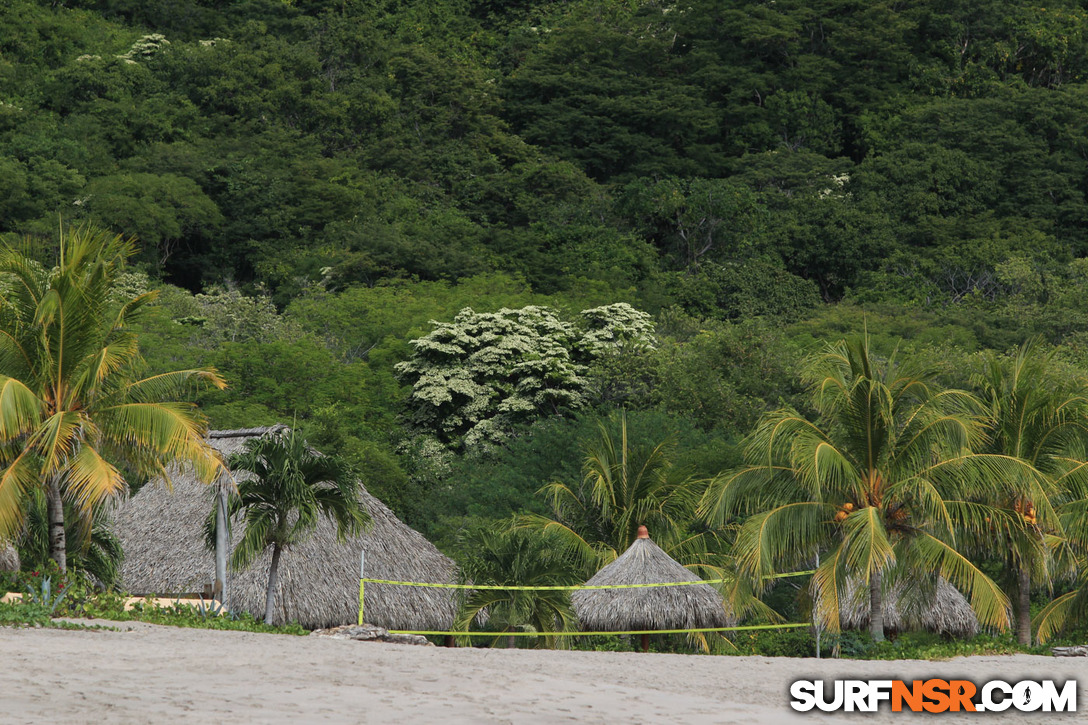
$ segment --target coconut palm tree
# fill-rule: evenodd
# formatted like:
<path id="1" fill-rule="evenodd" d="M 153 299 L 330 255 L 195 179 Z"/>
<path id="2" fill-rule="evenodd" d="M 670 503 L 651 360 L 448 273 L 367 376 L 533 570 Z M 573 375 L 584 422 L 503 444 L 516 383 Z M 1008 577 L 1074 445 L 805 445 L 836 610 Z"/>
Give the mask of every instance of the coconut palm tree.
<path id="1" fill-rule="evenodd" d="M 1049 484 L 1045 492 L 1051 501 L 1063 502 L 1075 497 L 1072 486 L 1085 477 L 1085 469 L 1077 465 L 1084 460 L 1082 453 L 1088 440 L 1088 395 L 1072 376 L 1059 372 L 1053 353 L 1045 353 L 1037 340 L 1025 343 L 1010 357 L 989 356 L 983 373 L 975 377 L 974 384 L 986 404 L 989 433 L 984 451 L 1022 459 L 1044 474 Z M 1060 524 L 1056 518 L 1040 519 L 1038 502 L 1033 499 L 1032 477 L 1010 487 L 1006 498 L 991 503 L 1013 512 L 1014 516 L 1022 519 L 1023 526 L 986 532 L 978 547 L 984 555 L 1004 557 L 1011 576 L 1007 587 L 1013 597 L 1019 643 L 1031 645 L 1030 593 L 1033 585 L 1048 585 L 1051 581 L 1051 548 L 1064 540 Z"/>
<path id="2" fill-rule="evenodd" d="M 738 619 L 753 613 L 772 620 L 779 616 L 759 600 L 748 579 L 737 576 L 735 561 L 725 553 L 729 550 L 728 531 L 721 527 L 707 527 L 697 519 L 697 507 L 708 482 L 672 465 L 670 456 L 676 444 L 670 440 L 646 446 L 630 443 L 625 412 L 618 415 L 618 438 L 604 420 L 599 424 L 597 436 L 586 445 L 582 480 L 576 487 L 563 482 L 552 482 L 541 489 L 552 509 L 552 517 L 530 514 L 521 516 L 516 526 L 540 532 L 571 553 L 579 564 L 583 581 L 617 558 L 637 538 L 639 526 L 644 525 L 653 533 L 655 541 L 668 555 L 703 578 L 712 579 Z M 706 637 L 698 633 L 691 638 L 704 650 L 710 647 Z"/>
<path id="3" fill-rule="evenodd" d="M 1007 599 L 1002 590 L 958 549 L 959 535 L 996 527 L 1017 528 L 1021 523 L 1006 511 L 982 502 L 1008 495 L 1010 481 L 1022 482 L 1033 497 L 1039 494 L 1038 477 L 1030 466 L 1012 457 L 971 453 L 985 439 L 977 400 L 966 392 L 937 389 L 925 371 L 909 371 L 892 358 L 881 362 L 870 350 L 868 335 L 838 342 L 810 360 L 802 380 L 810 389 L 815 422 L 789 407 L 766 414 L 744 444 L 746 465 L 713 481 L 702 501 L 701 513 L 718 526 L 737 515 L 752 514 L 739 528 L 735 548 L 739 567 L 754 579 L 770 575 L 778 568 L 803 565 L 821 556 L 813 581 L 820 620 L 831 631 L 839 630 L 840 601 L 854 579 L 869 588 L 870 630 L 874 640 L 883 640 L 882 600 L 886 584 L 900 575 L 932 580 L 937 573 L 967 593 L 983 625 L 1007 627 Z"/>
<path id="4" fill-rule="evenodd" d="M 626 414 L 620 413 L 618 439 L 604 421 L 600 422 L 597 436 L 586 446 L 582 481 L 577 485 L 554 481 L 539 489 L 552 508 L 552 517 L 526 514 L 519 524 L 557 537 L 582 563 L 587 576 L 612 561 L 635 540 L 639 525 L 645 525 L 652 531 L 660 546 L 682 563 L 709 563 L 713 551 L 721 549 L 707 544 L 710 532 L 691 533 L 690 527 L 695 519 L 695 510 L 705 483 L 671 464 L 669 457 L 674 445 L 671 441 L 650 445 L 631 444 L 628 437 Z"/>
<path id="5" fill-rule="evenodd" d="M 339 457 L 322 455 L 310 448 L 300 434 L 292 429 L 286 434 L 278 433 L 247 440 L 243 450 L 230 456 L 229 467 L 235 473 L 244 472 L 251 475 L 238 478 L 237 492 L 229 494 L 227 507 L 229 518 L 241 515 L 245 530 L 231 556 L 230 564 L 235 570 L 246 569 L 271 546 L 272 551 L 265 606 L 265 623 L 272 623 L 280 560 L 283 551 L 311 534 L 323 515 L 335 522 L 339 541 L 357 534 L 371 520 L 358 499 L 358 478 L 347 463 Z M 209 515 L 205 527 L 206 541 L 214 547 L 217 520 L 214 509 Z"/>
<path id="6" fill-rule="evenodd" d="M 157 295 L 153 291 L 129 296 L 117 287 L 118 274 L 135 250 L 132 240 L 86 228 L 62 231 L 57 262 L 51 268 L 34 261 L 29 242 L 26 249 L 0 248 L 0 537 L 15 535 L 23 520 L 30 492 L 40 488 L 47 500 L 50 556 L 63 573 L 66 568 L 65 501 L 75 503 L 85 517 L 103 500 L 126 489 L 122 469 L 144 477 L 168 478 L 167 464 L 180 460 L 194 465 L 200 478 L 211 481 L 222 467 L 219 458 L 205 440 L 206 422 L 192 403 L 183 402 L 198 385 L 226 386 L 213 369 L 199 369 L 140 376 L 143 363 L 131 324 Z"/>
<path id="7" fill-rule="evenodd" d="M 1073 585 L 1069 590 L 1051 601 L 1032 621 L 1039 642 L 1045 642 L 1057 633 L 1072 624 L 1088 621 L 1088 450 L 1081 448 L 1077 456 L 1065 462 L 1062 473 L 1056 477 L 1064 499 L 1059 506 L 1059 513 L 1068 553 L 1065 567 L 1073 572 Z"/>
<path id="8" fill-rule="evenodd" d="M 464 538 L 465 549 L 468 553 L 462 564 L 462 574 L 467 581 L 487 585 L 566 586 L 580 583 L 579 569 L 561 545 L 538 533 L 515 528 L 501 527 L 496 529 L 476 529 Z M 569 592 L 561 590 L 493 590 L 472 590 L 464 601 L 452 629 L 466 631 L 482 612 L 487 612 L 489 626 L 501 634 L 526 625 L 538 632 L 575 631 L 578 623 L 571 607 Z M 544 647 L 555 647 L 555 636 L 547 636 L 537 641 Z"/>

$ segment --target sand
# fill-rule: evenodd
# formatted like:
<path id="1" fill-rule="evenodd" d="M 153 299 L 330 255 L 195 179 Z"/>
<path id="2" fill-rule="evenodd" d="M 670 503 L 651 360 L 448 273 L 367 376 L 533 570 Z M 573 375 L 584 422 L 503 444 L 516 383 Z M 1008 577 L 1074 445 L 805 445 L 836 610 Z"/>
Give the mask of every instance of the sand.
<path id="1" fill-rule="evenodd" d="M 1080 713 L 994 716 L 930 715 L 942 722 L 999 722 L 1017 718 L 1041 723 L 1088 721 L 1088 659 L 1025 656 L 963 658 L 944 662 L 873 662 L 751 657 L 723 657 L 628 653 L 436 648 L 278 635 L 186 629 L 122 622 L 123 632 L 0 628 L 0 722 L 230 722 L 505 723 L 775 723 L 830 721 L 900 722 L 925 716 L 886 712 L 838 716 L 793 713 L 788 706 L 788 686 L 794 679 L 855 677 L 1001 679 L 1078 678 Z"/>

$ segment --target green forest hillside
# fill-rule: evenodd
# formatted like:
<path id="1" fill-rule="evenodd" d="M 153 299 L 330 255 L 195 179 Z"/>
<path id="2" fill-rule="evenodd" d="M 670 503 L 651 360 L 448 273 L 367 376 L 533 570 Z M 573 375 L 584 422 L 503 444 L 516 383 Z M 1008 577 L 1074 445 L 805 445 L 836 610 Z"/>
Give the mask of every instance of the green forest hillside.
<path id="1" fill-rule="evenodd" d="M 741 462 L 741 442 L 765 412 L 788 404 L 809 411 L 800 362 L 836 339 L 866 330 L 879 357 L 899 353 L 927 367 L 944 386 L 970 387 L 989 350 L 1002 354 L 1038 337 L 1072 379 L 1088 371 L 1088 6 L 1085 0 L 892 2 L 849 0 L 692 0 L 686 3 L 618 0 L 8 0 L 0 5 L 0 233 L 9 244 L 54 240 L 61 225 L 92 225 L 136 237 L 141 248 L 126 285 L 163 292 L 139 332 L 152 370 L 214 366 L 230 386 L 199 398 L 214 428 L 293 422 L 321 449 L 340 452 L 361 470 L 367 487 L 448 552 L 499 518 L 550 511 L 541 486 L 581 481 L 587 444 L 604 429 L 647 445 L 667 440 L 670 465 L 695 477 L 710 477 Z"/>

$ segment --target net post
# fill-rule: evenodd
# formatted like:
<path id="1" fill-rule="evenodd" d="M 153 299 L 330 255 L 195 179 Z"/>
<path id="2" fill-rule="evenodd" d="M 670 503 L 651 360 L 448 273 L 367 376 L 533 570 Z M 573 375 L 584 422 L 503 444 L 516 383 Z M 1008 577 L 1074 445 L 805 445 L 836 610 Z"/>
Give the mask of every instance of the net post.
<path id="1" fill-rule="evenodd" d="M 364 594 L 365 562 L 365 550 L 360 552 L 359 589 L 359 600 L 358 621 L 358 625 L 362 626 L 364 622 Z"/>
<path id="2" fill-rule="evenodd" d="M 821 628 L 819 620 L 817 596 L 813 596 L 813 624 L 815 628 L 815 643 L 816 651 L 815 655 L 816 659 L 821 659 Z M 816 554 L 816 568 L 818 569 L 820 565 L 820 560 L 819 553 Z M 810 587 L 813 585 L 810 582 Z"/>

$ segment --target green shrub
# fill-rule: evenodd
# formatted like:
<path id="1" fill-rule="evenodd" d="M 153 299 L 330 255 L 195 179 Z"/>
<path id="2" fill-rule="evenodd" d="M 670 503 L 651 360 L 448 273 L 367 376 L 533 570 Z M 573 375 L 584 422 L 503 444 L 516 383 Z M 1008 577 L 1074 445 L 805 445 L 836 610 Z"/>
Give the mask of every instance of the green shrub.
<path id="1" fill-rule="evenodd" d="M 0 626 L 48 626 L 50 622 L 49 612 L 44 606 L 19 602 L 0 603 Z"/>
<path id="2" fill-rule="evenodd" d="M 801 657 L 811 657 L 815 655 L 815 640 L 813 634 L 807 629 L 790 629 L 786 630 L 770 630 L 762 633 L 758 640 L 757 653 L 764 656 Z"/>

